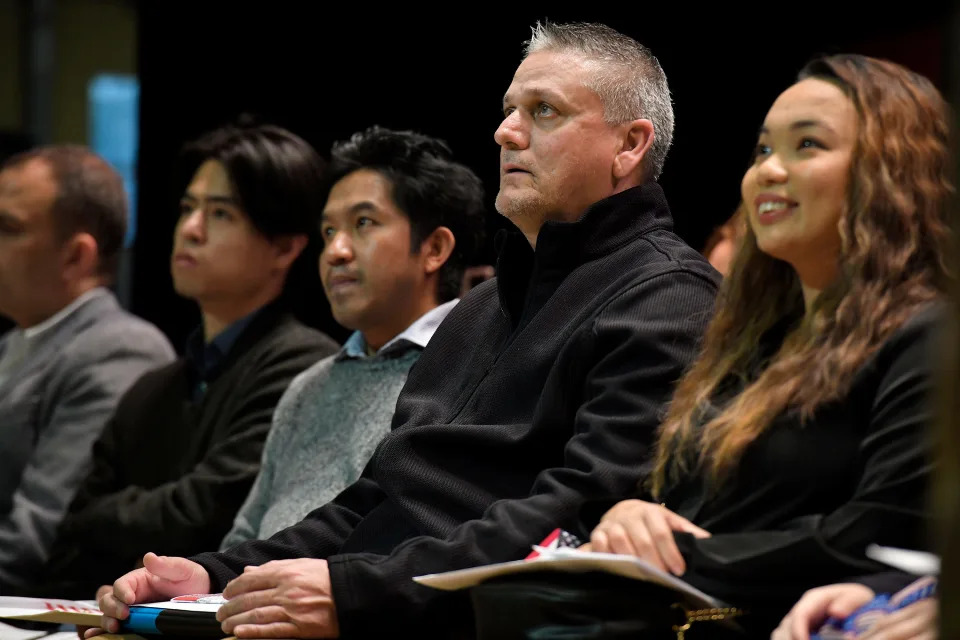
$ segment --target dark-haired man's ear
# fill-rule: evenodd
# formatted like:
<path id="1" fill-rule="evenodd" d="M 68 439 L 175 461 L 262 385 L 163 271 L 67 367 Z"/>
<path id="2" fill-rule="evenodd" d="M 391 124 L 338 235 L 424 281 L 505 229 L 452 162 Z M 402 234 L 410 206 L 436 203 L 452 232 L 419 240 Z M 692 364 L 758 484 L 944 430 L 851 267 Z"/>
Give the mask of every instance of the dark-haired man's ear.
<path id="1" fill-rule="evenodd" d="M 420 255 L 423 261 L 425 273 L 429 275 L 438 272 L 449 258 L 455 247 L 456 242 L 454 234 L 449 228 L 441 226 L 436 228 L 422 242 L 420 248 Z"/>
<path id="2" fill-rule="evenodd" d="M 276 252 L 274 257 L 276 268 L 281 270 L 289 268 L 306 247 L 308 243 L 308 236 L 305 234 L 295 234 L 291 235 L 283 235 L 271 240 Z"/>
<path id="3" fill-rule="evenodd" d="M 83 279 L 96 276 L 99 268 L 99 249 L 97 241 L 91 234 L 84 232 L 75 234 L 63 243 L 61 251 L 62 263 L 62 271 L 64 279 L 69 282 L 77 282 Z"/>

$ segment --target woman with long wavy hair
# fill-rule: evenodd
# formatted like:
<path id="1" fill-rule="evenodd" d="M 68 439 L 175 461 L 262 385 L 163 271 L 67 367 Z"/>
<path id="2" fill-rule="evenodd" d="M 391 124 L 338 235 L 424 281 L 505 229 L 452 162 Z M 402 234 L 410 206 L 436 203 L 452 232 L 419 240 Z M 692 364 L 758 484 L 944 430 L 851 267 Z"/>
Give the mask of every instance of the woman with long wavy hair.
<path id="1" fill-rule="evenodd" d="M 697 360 L 681 380 L 662 426 L 642 500 L 623 501 L 609 510 L 591 535 L 591 549 L 639 556 L 722 599 L 752 611 L 752 629 L 768 633 L 805 589 L 882 569 L 863 553 L 871 542 L 911 548 L 925 548 L 927 482 L 930 474 L 928 431 L 932 413 L 927 396 L 933 383 L 933 347 L 942 296 L 948 281 L 948 202 L 953 191 L 947 106 L 930 81 L 893 63 L 855 55 L 836 55 L 812 61 L 772 105 L 761 128 L 755 154 L 741 185 L 748 223 Z"/>

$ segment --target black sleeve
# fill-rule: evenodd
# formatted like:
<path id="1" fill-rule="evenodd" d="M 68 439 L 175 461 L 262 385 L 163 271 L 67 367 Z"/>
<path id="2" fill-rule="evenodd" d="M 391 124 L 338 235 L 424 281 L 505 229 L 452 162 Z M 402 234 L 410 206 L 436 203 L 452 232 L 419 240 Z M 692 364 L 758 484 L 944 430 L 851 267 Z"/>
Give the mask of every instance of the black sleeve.
<path id="1" fill-rule="evenodd" d="M 930 340 L 934 333 L 933 323 L 913 323 L 887 345 L 884 369 L 872 406 L 862 407 L 870 415 L 869 426 L 860 443 L 860 458 L 864 461 L 862 474 L 851 499 L 834 511 L 799 518 L 780 530 L 722 534 L 703 540 L 683 533 L 674 534 L 689 567 L 684 579 L 712 595 L 734 604 L 750 602 L 786 607 L 809 588 L 837 582 L 847 582 L 854 576 L 883 571 L 888 568 L 865 557 L 865 549 L 871 542 L 915 549 L 922 541 L 927 522 L 925 501 L 931 469 L 929 429 L 932 421 L 931 393 L 933 348 Z"/>
<path id="2" fill-rule="evenodd" d="M 259 565 L 274 560 L 306 557 L 315 558 L 325 558 L 336 553 L 359 522 L 383 500 L 383 493 L 374 481 L 368 477 L 366 469 L 364 475 L 338 495 L 334 500 L 308 514 L 302 521 L 277 533 L 265 540 L 250 540 L 222 552 L 212 552 L 196 555 L 190 559 L 202 565 L 207 570 L 211 580 L 211 592 L 219 592 L 248 565 Z"/>
<path id="3" fill-rule="evenodd" d="M 412 583 L 413 576 L 523 558 L 544 535 L 555 527 L 589 531 L 594 524 L 577 521 L 584 500 L 625 494 L 637 483 L 637 463 L 645 457 L 674 384 L 694 356 L 714 302 L 715 286 L 711 280 L 691 274 L 670 272 L 631 287 L 601 310 L 587 334 L 588 348 L 582 349 L 586 379 L 570 381 L 583 389 L 583 401 L 576 411 L 572 433 L 558 466 L 542 470 L 526 498 L 496 501 L 480 518 L 460 525 L 445 539 L 422 536 L 408 540 L 387 556 L 365 553 L 337 555 L 328 560 L 341 633 L 358 637 L 394 631 L 405 623 L 415 626 L 428 619 L 435 626 L 455 610 L 441 592 Z M 376 611 L 391 612 L 389 616 L 370 615 Z"/>

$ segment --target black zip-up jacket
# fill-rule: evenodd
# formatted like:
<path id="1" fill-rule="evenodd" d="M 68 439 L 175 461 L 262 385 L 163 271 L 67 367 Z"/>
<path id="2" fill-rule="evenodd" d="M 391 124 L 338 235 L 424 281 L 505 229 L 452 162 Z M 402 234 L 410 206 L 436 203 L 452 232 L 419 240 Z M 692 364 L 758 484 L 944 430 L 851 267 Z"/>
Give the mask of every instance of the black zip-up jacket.
<path id="1" fill-rule="evenodd" d="M 216 592 L 248 565 L 284 558 L 327 558 L 342 638 L 375 636 L 409 630 L 432 637 L 445 635 L 470 622 L 465 597 L 420 586 L 411 580 L 413 576 L 521 558 L 556 526 L 586 535 L 596 522 L 580 521 L 584 501 L 633 495 L 671 389 L 695 355 L 716 294 L 718 276 L 706 261 L 673 233 L 670 215 L 661 188 L 652 182 L 593 204 L 577 223 L 545 223 L 539 234 L 535 253 L 520 233 L 510 234 L 500 248 L 496 278 L 472 290 L 447 317 L 414 367 L 398 400 L 392 431 L 380 445 L 360 480 L 300 522 L 267 540 L 246 542 L 224 553 L 205 554 L 192 558 L 207 568 Z"/>

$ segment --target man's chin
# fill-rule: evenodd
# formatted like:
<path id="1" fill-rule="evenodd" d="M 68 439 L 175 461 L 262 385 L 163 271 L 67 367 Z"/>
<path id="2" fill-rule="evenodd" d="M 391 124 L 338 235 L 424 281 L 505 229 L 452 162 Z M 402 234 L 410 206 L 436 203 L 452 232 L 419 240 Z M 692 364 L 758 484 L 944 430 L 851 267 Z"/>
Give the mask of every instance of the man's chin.
<path id="1" fill-rule="evenodd" d="M 342 327 L 350 331 L 357 331 L 364 324 L 361 318 L 361 314 L 353 309 L 339 308 L 331 304 L 331 314 L 336 322 Z"/>
<path id="2" fill-rule="evenodd" d="M 539 214 L 543 208 L 542 200 L 536 194 L 529 194 L 525 195 L 514 193 L 504 193 L 502 188 L 495 201 L 495 208 L 500 214 L 509 219 L 524 218 Z"/>
<path id="3" fill-rule="evenodd" d="M 194 282 L 174 281 L 174 290 L 176 294 L 183 298 L 199 302 L 204 292 L 203 287 Z"/>

